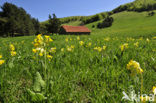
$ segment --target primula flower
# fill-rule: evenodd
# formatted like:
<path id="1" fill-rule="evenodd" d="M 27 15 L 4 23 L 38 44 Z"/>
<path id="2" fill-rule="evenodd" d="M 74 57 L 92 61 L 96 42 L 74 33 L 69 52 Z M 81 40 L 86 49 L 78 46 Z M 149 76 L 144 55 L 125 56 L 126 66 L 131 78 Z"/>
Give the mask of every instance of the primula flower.
<path id="1" fill-rule="evenodd" d="M 155 87 L 154 85 L 153 90 L 154 95 L 156 95 L 156 85 Z"/>
<path id="2" fill-rule="evenodd" d="M 73 45 L 71 45 L 71 48 L 74 49 L 76 47 Z"/>
<path id="3" fill-rule="evenodd" d="M 36 37 L 36 39 L 34 39 L 34 43 L 33 43 L 35 47 L 39 47 L 43 46 L 44 42 L 43 40 L 44 40 L 42 36 L 42 34 L 38 34 Z"/>
<path id="4" fill-rule="evenodd" d="M 128 49 L 128 43 L 126 43 L 120 46 L 121 51 L 124 51 L 127 47 Z"/>
<path id="5" fill-rule="evenodd" d="M 90 47 L 92 44 L 93 43 L 89 42 L 86 47 Z"/>
<path id="6" fill-rule="evenodd" d="M 0 65 L 4 64 L 5 60 L 0 60 Z"/>
<path id="7" fill-rule="evenodd" d="M 15 49 L 14 45 L 12 44 L 10 44 L 10 51 L 14 51 Z"/>
<path id="8" fill-rule="evenodd" d="M 102 46 L 104 47 L 101 49 L 105 50 L 106 48 L 106 46 Z"/>
<path id="9" fill-rule="evenodd" d="M 156 35 L 155 37 L 152 38 L 155 39 L 156 39 Z"/>
<path id="10" fill-rule="evenodd" d="M 15 56 L 17 53 L 15 51 L 11 51 L 11 56 Z"/>
<path id="11" fill-rule="evenodd" d="M 103 39 L 106 41 L 109 41 L 111 39 L 108 37 Z"/>
<path id="12" fill-rule="evenodd" d="M 149 42 L 150 41 L 147 37 L 146 41 Z"/>
<path id="13" fill-rule="evenodd" d="M 140 42 L 136 42 L 135 44 L 134 42 L 134 46 L 138 47 L 139 43 Z"/>
<path id="14" fill-rule="evenodd" d="M 56 47 L 54 47 L 50 49 L 51 54 L 52 53 L 55 53 L 56 51 Z"/>
<path id="15" fill-rule="evenodd" d="M 67 51 L 71 52 L 72 50 L 73 52 L 74 46 L 72 44 L 71 46 L 67 46 Z"/>
<path id="16" fill-rule="evenodd" d="M 41 52 L 40 51 L 39 56 L 43 56 L 43 53 Z"/>
<path id="17" fill-rule="evenodd" d="M 0 55 L 0 60 L 2 57 L 2 55 Z"/>
<path id="18" fill-rule="evenodd" d="M 54 57 L 50 55 L 47 55 L 47 58 L 50 60 Z"/>
<path id="19" fill-rule="evenodd" d="M 61 48 L 61 52 L 64 52 L 64 48 Z"/>
<path id="20" fill-rule="evenodd" d="M 94 50 L 98 50 L 96 51 L 101 52 L 102 50 L 102 48 L 100 47 L 95 47 Z"/>
<path id="21" fill-rule="evenodd" d="M 37 51 L 36 49 L 32 49 L 32 50 L 35 54 Z"/>
<path id="22" fill-rule="evenodd" d="M 82 46 L 84 43 L 85 42 L 81 41 L 78 43 Z"/>
<path id="23" fill-rule="evenodd" d="M 135 61 L 131 60 L 127 65 L 127 69 L 130 70 L 131 70 L 132 75 L 135 75 L 137 73 L 138 74 L 142 74 L 143 73 L 143 69 L 141 68 L 139 63 Z"/>
<path id="24" fill-rule="evenodd" d="M 44 41 L 47 43 L 54 41 L 50 38 L 50 36 L 45 35 L 46 40 Z"/>

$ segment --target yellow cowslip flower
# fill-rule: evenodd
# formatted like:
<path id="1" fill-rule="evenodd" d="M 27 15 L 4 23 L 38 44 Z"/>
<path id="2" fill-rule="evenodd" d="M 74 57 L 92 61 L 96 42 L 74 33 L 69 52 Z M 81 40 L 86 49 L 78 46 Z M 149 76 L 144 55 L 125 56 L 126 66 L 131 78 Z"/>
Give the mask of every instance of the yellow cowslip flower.
<path id="1" fill-rule="evenodd" d="M 105 50 L 106 48 L 106 46 L 102 46 L 104 47 L 101 49 Z"/>
<path id="2" fill-rule="evenodd" d="M 34 47 L 39 47 L 39 44 L 38 43 L 34 43 Z"/>
<path id="3" fill-rule="evenodd" d="M 39 56 L 43 56 L 43 53 L 41 52 L 40 51 Z"/>
<path id="4" fill-rule="evenodd" d="M 64 48 L 61 48 L 61 52 L 64 52 Z"/>
<path id="5" fill-rule="evenodd" d="M 4 64 L 5 60 L 0 60 L 0 65 Z"/>
<path id="6" fill-rule="evenodd" d="M 145 102 L 149 101 L 150 96 L 149 98 L 149 96 L 144 96 L 146 97 L 141 96 L 140 99 L 142 103 L 147 103 Z"/>
<path id="7" fill-rule="evenodd" d="M 95 47 L 94 50 L 98 50 L 96 51 L 101 52 L 102 50 L 102 48 L 100 47 Z"/>
<path id="8" fill-rule="evenodd" d="M 50 49 L 51 54 L 52 53 L 55 53 L 56 51 L 56 47 L 54 47 Z"/>
<path id="9" fill-rule="evenodd" d="M 17 53 L 15 51 L 11 51 L 11 56 L 15 56 Z"/>
<path id="10" fill-rule="evenodd" d="M 10 44 L 10 51 L 14 51 L 15 49 L 14 45 L 12 44 Z"/>
<path id="11" fill-rule="evenodd" d="M 0 55 L 0 60 L 2 57 L 2 55 Z"/>
<path id="12" fill-rule="evenodd" d="M 85 42 L 81 41 L 79 43 L 81 46 L 85 44 L 83 43 Z"/>
<path id="13" fill-rule="evenodd" d="M 37 38 L 35 38 L 33 43 L 35 47 L 39 47 L 43 45 L 44 44 L 44 40 L 42 36 L 42 34 L 40 34 L 35 37 Z"/>
<path id="14" fill-rule="evenodd" d="M 36 49 L 32 49 L 32 50 L 35 54 L 37 51 Z"/>
<path id="15" fill-rule="evenodd" d="M 150 41 L 147 37 L 146 41 L 149 42 Z"/>
<path id="16" fill-rule="evenodd" d="M 71 47 L 67 47 L 67 51 L 70 51 L 71 53 L 72 49 Z"/>
<path id="17" fill-rule="evenodd" d="M 71 52 L 72 50 L 73 52 L 74 46 L 72 44 L 71 46 L 67 46 L 67 51 Z"/>
<path id="18" fill-rule="evenodd" d="M 152 90 L 155 96 L 156 94 L 156 86 L 153 86 L 153 90 Z"/>
<path id="19" fill-rule="evenodd" d="M 46 38 L 45 42 L 48 43 L 53 41 L 50 37 L 50 36 L 45 35 L 44 37 Z"/>
<path id="20" fill-rule="evenodd" d="M 65 41 L 68 42 L 68 38 L 66 38 Z"/>
<path id="21" fill-rule="evenodd" d="M 109 41 L 111 39 L 108 37 L 103 39 L 106 41 Z"/>
<path id="22" fill-rule="evenodd" d="M 71 45 L 71 48 L 74 49 L 76 47 L 73 45 Z"/>
<path id="23" fill-rule="evenodd" d="M 135 61 L 131 60 L 127 65 L 127 69 L 130 70 L 131 70 L 132 75 L 135 75 L 137 73 L 138 74 L 142 74 L 143 73 L 143 69 L 141 68 L 139 63 Z"/>
<path id="24" fill-rule="evenodd" d="M 140 42 L 136 42 L 135 44 L 134 42 L 134 46 L 138 47 L 139 43 Z"/>
<path id="25" fill-rule="evenodd" d="M 54 57 L 50 55 L 47 55 L 47 58 L 50 60 Z"/>
<path id="26" fill-rule="evenodd" d="M 156 35 L 155 37 L 152 38 L 155 39 L 156 39 Z"/>
<path id="27" fill-rule="evenodd" d="M 130 37 L 129 38 L 128 36 L 127 41 L 134 41 L 134 39 Z"/>
<path id="28" fill-rule="evenodd" d="M 70 41 L 72 41 L 72 38 L 70 38 Z"/>
<path id="29" fill-rule="evenodd" d="M 121 51 L 124 51 L 127 47 L 128 49 L 128 43 L 126 43 L 120 46 Z"/>
<path id="30" fill-rule="evenodd" d="M 80 37 L 78 35 L 77 40 L 80 40 Z"/>
<path id="31" fill-rule="evenodd" d="M 90 47 L 92 44 L 90 41 L 86 46 L 86 47 Z"/>

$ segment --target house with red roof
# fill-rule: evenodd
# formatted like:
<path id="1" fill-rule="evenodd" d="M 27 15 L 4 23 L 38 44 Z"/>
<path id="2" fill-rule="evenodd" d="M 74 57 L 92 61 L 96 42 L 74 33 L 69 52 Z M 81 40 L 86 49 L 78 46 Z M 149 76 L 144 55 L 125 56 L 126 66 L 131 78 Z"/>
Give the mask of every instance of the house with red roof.
<path id="1" fill-rule="evenodd" d="M 64 25 L 62 26 L 61 26 L 59 34 L 67 34 L 80 35 L 87 34 L 88 36 L 91 32 L 87 27 L 83 26 L 74 26 Z"/>

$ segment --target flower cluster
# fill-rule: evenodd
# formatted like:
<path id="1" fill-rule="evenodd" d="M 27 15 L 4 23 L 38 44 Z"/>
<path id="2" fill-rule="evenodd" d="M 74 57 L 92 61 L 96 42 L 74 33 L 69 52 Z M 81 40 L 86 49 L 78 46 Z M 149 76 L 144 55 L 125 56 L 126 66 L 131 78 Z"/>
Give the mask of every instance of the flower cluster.
<path id="1" fill-rule="evenodd" d="M 0 55 L 0 61 L 0 65 L 4 64 L 5 60 L 1 60 L 2 59 L 2 55 Z"/>
<path id="2" fill-rule="evenodd" d="M 42 34 L 38 34 L 36 38 L 35 38 L 33 43 L 34 45 L 34 47 L 39 48 L 37 47 L 41 47 L 45 44 L 44 43 L 43 39 Z"/>
<path id="3" fill-rule="evenodd" d="M 139 74 L 143 73 L 143 69 L 141 68 L 139 63 L 135 61 L 131 60 L 127 65 L 127 69 L 130 70 L 131 70 L 132 75 L 135 75 L 136 73 Z"/>
<path id="4" fill-rule="evenodd" d="M 49 52 L 54 53 L 56 52 L 56 47 L 54 47 L 50 49 Z"/>
<path id="5" fill-rule="evenodd" d="M 10 52 L 11 56 L 15 56 L 16 54 L 15 48 L 13 44 L 10 44 Z"/>
<path id="6" fill-rule="evenodd" d="M 94 51 L 95 50 L 99 52 L 101 52 L 101 51 L 106 49 L 106 46 L 102 46 L 104 47 L 94 47 Z"/>
<path id="7" fill-rule="evenodd" d="M 83 43 L 85 42 L 81 41 L 78 43 L 82 46 L 85 44 Z"/>
<path id="8" fill-rule="evenodd" d="M 139 42 L 136 42 L 135 44 L 134 42 L 134 46 L 138 47 L 139 46 Z"/>
<path id="9" fill-rule="evenodd" d="M 53 41 L 50 36 L 45 35 L 43 39 L 42 34 L 38 34 L 34 40 L 33 44 L 35 48 L 34 48 L 31 50 L 35 53 L 37 53 L 41 58 L 44 54 L 48 59 L 52 59 L 52 56 L 47 53 L 47 48 L 45 47 L 49 45 L 49 43 L 53 42 Z M 53 49 L 52 47 L 51 50 L 48 51 L 53 53 L 56 52 L 56 48 Z"/>
<path id="10" fill-rule="evenodd" d="M 72 52 L 75 47 L 74 45 L 70 45 L 72 46 L 67 46 L 67 51 Z"/>
<path id="11" fill-rule="evenodd" d="M 126 43 L 120 46 L 121 51 L 124 51 L 127 47 L 128 49 L 128 43 Z"/>

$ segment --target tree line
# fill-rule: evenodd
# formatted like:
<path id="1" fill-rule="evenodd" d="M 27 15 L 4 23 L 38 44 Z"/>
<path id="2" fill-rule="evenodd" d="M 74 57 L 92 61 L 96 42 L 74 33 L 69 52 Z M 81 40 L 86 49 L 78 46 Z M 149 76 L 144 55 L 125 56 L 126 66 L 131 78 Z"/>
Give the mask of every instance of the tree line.
<path id="1" fill-rule="evenodd" d="M 49 19 L 47 24 L 41 25 L 38 19 L 31 17 L 31 15 L 26 12 L 23 8 L 19 7 L 11 3 L 5 2 L 1 7 L 2 11 L 0 11 L 0 36 L 6 37 L 11 36 L 9 37 L 18 36 L 24 36 L 33 35 L 41 33 L 45 34 L 50 33 L 58 33 L 61 25 L 61 21 L 57 18 L 55 14 L 51 15 L 49 15 Z"/>
<path id="2" fill-rule="evenodd" d="M 40 25 L 38 20 L 34 18 L 30 17 L 32 16 L 26 12 L 23 8 L 19 7 L 16 6 L 16 5 L 9 3 L 5 2 L 7 3 L 4 3 L 2 7 L 1 6 L 2 11 L 0 11 L 0 36 L 11 36 L 28 35 L 33 35 L 37 33 L 39 33 L 40 29 Z"/>

